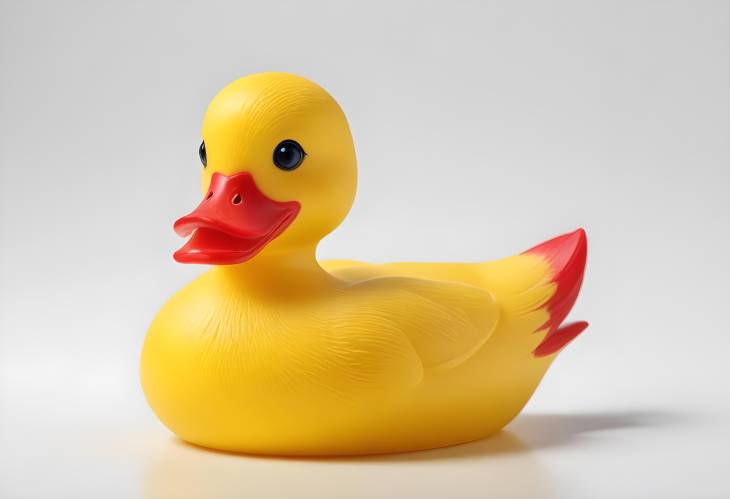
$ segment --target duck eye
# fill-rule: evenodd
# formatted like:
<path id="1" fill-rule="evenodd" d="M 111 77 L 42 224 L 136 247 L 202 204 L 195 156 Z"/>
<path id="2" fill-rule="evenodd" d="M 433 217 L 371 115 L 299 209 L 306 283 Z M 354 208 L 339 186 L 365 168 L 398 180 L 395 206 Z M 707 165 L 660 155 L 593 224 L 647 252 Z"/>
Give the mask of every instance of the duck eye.
<path id="1" fill-rule="evenodd" d="M 280 169 L 288 171 L 293 170 L 300 166 L 303 161 L 306 154 L 300 144 L 293 140 L 284 140 L 277 145 L 273 152 L 273 162 Z"/>
<path id="2" fill-rule="evenodd" d="M 207 156 L 205 143 L 204 141 L 200 143 L 199 150 L 199 155 L 201 162 L 205 168 L 207 165 Z"/>

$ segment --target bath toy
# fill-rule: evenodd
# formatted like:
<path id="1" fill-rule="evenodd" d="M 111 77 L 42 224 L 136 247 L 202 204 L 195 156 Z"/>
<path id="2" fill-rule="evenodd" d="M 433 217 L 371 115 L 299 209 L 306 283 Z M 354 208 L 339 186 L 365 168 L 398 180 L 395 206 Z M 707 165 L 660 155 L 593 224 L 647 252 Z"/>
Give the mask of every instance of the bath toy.
<path id="1" fill-rule="evenodd" d="M 141 360 L 141 379 L 146 398 L 160 420 L 183 440 L 201 446 L 236 452 L 287 455 L 346 455 L 399 452 L 441 447 L 479 439 L 498 431 L 521 411 L 556 355 L 588 325 L 584 322 L 562 324 L 580 291 L 588 246 L 582 229 L 559 236 L 516 256 L 484 263 L 401 263 L 373 264 L 350 260 L 316 261 L 316 244 L 340 224 L 350 209 L 356 189 L 356 160 L 350 129 L 341 108 L 325 90 L 304 78 L 284 73 L 260 73 L 231 82 L 212 101 L 204 117 L 200 150 L 203 198 L 197 208 L 174 223 L 177 234 L 191 237 L 173 256 L 178 262 L 208 264 L 213 266 L 167 301 L 152 323 L 145 340 Z"/>

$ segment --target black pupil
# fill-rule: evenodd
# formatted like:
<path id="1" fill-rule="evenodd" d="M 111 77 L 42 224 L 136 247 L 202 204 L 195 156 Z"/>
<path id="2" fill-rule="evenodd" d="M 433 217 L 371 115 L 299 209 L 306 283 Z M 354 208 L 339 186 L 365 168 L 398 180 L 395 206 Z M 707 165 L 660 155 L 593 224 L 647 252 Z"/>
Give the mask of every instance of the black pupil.
<path id="1" fill-rule="evenodd" d="M 277 167 L 286 170 L 291 170 L 297 168 L 303 160 L 304 156 L 304 152 L 300 145 L 296 142 L 291 140 L 286 140 L 277 145 L 274 151 L 274 162 Z"/>
<path id="2" fill-rule="evenodd" d="M 205 142 L 203 141 L 200 146 L 199 149 L 199 156 L 202 163 L 205 168 L 207 165 L 207 156 Z"/>

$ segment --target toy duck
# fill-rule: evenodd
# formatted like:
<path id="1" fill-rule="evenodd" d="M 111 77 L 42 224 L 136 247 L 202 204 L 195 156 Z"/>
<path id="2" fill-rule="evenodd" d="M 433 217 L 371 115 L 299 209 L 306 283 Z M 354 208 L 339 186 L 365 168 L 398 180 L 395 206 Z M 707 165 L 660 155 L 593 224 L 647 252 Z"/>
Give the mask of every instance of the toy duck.
<path id="1" fill-rule="evenodd" d="M 497 432 L 520 412 L 558 352 L 588 326 L 585 322 L 562 324 L 579 293 L 586 259 L 586 236 L 582 229 L 557 237 L 516 256 L 487 263 L 405 263 L 371 264 L 352 260 L 316 261 L 316 244 L 341 223 L 351 207 L 356 189 L 356 157 L 352 138 L 343 110 L 324 89 L 303 77 L 273 72 L 250 75 L 228 85 L 214 98 L 205 115 L 200 148 L 203 200 L 193 211 L 174 222 L 175 232 L 190 239 L 173 256 L 179 262 L 214 266 L 172 297 L 161 309 L 146 335 L 141 360 L 141 379 L 146 398 L 160 420 L 184 441 L 206 447 L 235 452 L 284 455 L 356 455 L 420 450 L 468 442 Z"/>

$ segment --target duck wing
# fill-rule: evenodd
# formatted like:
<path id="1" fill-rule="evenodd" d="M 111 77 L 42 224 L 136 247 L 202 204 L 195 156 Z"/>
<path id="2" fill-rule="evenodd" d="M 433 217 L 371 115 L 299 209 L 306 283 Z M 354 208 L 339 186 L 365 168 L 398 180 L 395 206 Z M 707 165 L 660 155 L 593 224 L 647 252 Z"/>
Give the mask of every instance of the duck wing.
<path id="1" fill-rule="evenodd" d="M 369 320 L 387 321 L 406 336 L 420 359 L 424 368 L 446 368 L 453 367 L 468 359 L 481 348 L 494 332 L 500 316 L 500 311 L 494 296 L 486 290 L 462 283 L 402 277 L 381 277 L 358 282 L 351 287 L 367 297 L 359 302 L 359 314 Z"/>
<path id="2" fill-rule="evenodd" d="M 409 277 L 425 281 L 431 279 L 447 290 L 449 283 L 478 288 L 488 293 L 489 298 L 481 298 L 490 317 L 501 315 L 500 335 L 511 335 L 515 346 L 537 357 L 551 356 L 562 349 L 589 326 L 585 321 L 563 324 L 575 302 L 583 282 L 587 253 L 587 238 L 583 228 L 549 240 L 515 256 L 493 261 L 477 263 L 438 263 L 406 262 L 375 264 L 351 260 L 333 260 L 322 262 L 323 267 L 339 278 L 351 282 L 362 282 L 375 278 Z M 465 290 L 461 295 L 456 291 L 454 306 L 467 306 L 471 299 L 480 300 Z M 425 296 L 433 296 L 435 301 L 446 300 L 438 290 L 423 286 L 417 286 Z M 467 344 L 472 336 L 467 334 L 465 340 Z M 465 297 L 463 302 L 459 302 L 459 296 Z M 492 332 L 497 324 L 491 324 Z"/>

